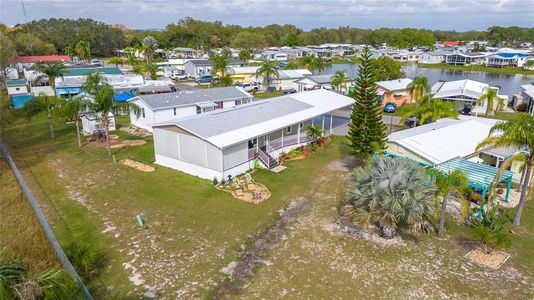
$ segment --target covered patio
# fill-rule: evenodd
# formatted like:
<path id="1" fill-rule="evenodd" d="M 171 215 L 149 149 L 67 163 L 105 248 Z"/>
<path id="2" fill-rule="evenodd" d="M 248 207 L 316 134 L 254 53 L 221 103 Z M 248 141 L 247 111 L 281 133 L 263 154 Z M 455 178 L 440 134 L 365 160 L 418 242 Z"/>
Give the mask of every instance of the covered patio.
<path id="1" fill-rule="evenodd" d="M 464 172 L 468 178 L 468 186 L 482 190 L 482 199 L 485 199 L 487 193 L 490 188 L 490 186 L 497 174 L 498 168 L 484 164 L 466 160 L 460 157 L 458 157 L 436 166 L 437 169 L 447 174 L 459 169 Z M 507 182 L 507 187 L 504 201 L 508 203 L 512 184 L 513 172 L 505 170 L 496 183 Z"/>

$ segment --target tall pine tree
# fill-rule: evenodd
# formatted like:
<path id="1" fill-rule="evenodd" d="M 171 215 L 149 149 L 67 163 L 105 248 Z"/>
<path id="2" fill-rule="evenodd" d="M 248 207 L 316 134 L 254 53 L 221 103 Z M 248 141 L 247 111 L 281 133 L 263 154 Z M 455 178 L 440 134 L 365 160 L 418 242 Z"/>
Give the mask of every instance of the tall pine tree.
<path id="1" fill-rule="evenodd" d="M 373 152 L 385 149 L 385 137 L 386 127 L 382 120 L 382 110 L 378 96 L 376 92 L 376 66 L 371 56 L 371 52 L 367 46 L 362 50 L 361 61 L 358 77 L 355 82 L 356 88 L 351 96 L 355 99 L 351 114 L 351 119 L 349 124 L 348 139 L 353 155 L 359 158 L 365 159 L 369 157 Z"/>

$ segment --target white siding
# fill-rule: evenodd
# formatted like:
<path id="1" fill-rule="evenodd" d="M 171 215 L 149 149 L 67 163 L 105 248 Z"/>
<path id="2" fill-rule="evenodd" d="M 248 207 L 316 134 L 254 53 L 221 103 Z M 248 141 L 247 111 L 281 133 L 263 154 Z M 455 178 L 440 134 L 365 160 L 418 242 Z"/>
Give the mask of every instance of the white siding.
<path id="1" fill-rule="evenodd" d="M 224 164 L 224 169 L 226 170 L 248 161 L 248 142 L 243 142 L 245 143 L 238 144 L 225 149 L 223 150 L 224 156 L 223 160 Z"/>
<path id="2" fill-rule="evenodd" d="M 155 120 L 155 115 L 154 113 L 146 104 L 139 100 L 133 100 L 132 102 L 140 107 L 140 111 L 138 116 L 132 110 L 130 113 L 130 123 L 138 127 L 148 130 L 152 132 L 152 129 L 151 124 L 153 124 Z M 144 108 L 144 118 L 142 112 Z"/>
<path id="3" fill-rule="evenodd" d="M 214 170 L 221 171 L 223 170 L 222 159 L 222 151 L 216 147 L 211 144 L 207 143 L 205 143 L 206 149 L 206 159 L 207 167 Z"/>
<path id="4" fill-rule="evenodd" d="M 207 167 L 206 156 L 206 148 L 205 144 L 206 142 L 196 137 L 184 134 L 180 134 L 179 143 L 180 155 L 179 159 L 186 162 L 205 167 Z"/>
<path id="5" fill-rule="evenodd" d="M 172 158 L 178 159 L 180 158 L 179 147 L 179 138 L 178 133 L 172 131 L 156 128 L 153 135 L 154 140 L 155 154 L 157 155 L 161 155 Z"/>

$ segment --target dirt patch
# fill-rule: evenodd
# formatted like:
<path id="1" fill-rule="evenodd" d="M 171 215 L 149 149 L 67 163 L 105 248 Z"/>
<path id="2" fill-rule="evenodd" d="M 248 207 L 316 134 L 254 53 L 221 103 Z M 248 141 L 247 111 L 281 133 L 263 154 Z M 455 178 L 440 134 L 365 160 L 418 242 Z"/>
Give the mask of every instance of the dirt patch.
<path id="1" fill-rule="evenodd" d="M 131 125 L 126 127 L 122 127 L 118 130 L 125 132 L 134 136 L 141 137 L 147 137 L 152 136 L 152 133 L 147 130 Z"/>
<path id="2" fill-rule="evenodd" d="M 128 166 L 140 171 L 145 172 L 154 172 L 155 170 L 155 168 L 151 166 L 145 164 L 129 159 L 123 159 L 118 162 L 124 165 Z"/>
<path id="3" fill-rule="evenodd" d="M 110 144 L 112 149 L 118 149 L 126 147 L 139 146 L 147 144 L 147 141 L 143 140 L 121 140 L 117 138 L 112 138 L 110 135 Z M 102 148 L 106 148 L 107 146 L 107 142 L 103 141 L 104 142 L 92 141 L 90 142 L 94 144 L 98 147 Z"/>
<path id="4" fill-rule="evenodd" d="M 354 169 L 354 168 L 357 164 L 357 159 L 351 156 L 348 156 L 340 160 L 335 161 L 329 164 L 328 167 L 329 170 L 336 171 L 349 172 Z"/>
<path id="5" fill-rule="evenodd" d="M 406 246 L 406 243 L 398 236 L 391 239 L 386 239 L 380 236 L 376 233 L 372 227 L 366 229 L 354 226 L 348 223 L 341 218 L 333 224 L 326 226 L 323 228 L 333 234 L 339 235 L 343 234 L 365 239 L 372 242 L 382 246 Z"/>
<path id="6" fill-rule="evenodd" d="M 508 259 L 510 255 L 501 251 L 494 250 L 488 254 L 483 251 L 483 250 L 479 248 L 475 248 L 468 253 L 465 257 L 477 263 L 491 268 L 496 270 L 500 268 Z"/>
<path id="7" fill-rule="evenodd" d="M 228 292 L 236 293 L 241 291 L 249 279 L 253 278 L 258 266 L 271 264 L 265 260 L 268 251 L 275 248 L 286 236 L 285 230 L 288 225 L 296 221 L 297 216 L 311 209 L 310 199 L 302 197 L 292 201 L 286 209 L 279 212 L 280 218 L 274 225 L 251 239 L 249 247 L 242 246 L 242 250 L 238 254 L 238 260 L 231 262 L 219 271 L 229 276 L 219 284 L 212 298 L 218 299 Z"/>

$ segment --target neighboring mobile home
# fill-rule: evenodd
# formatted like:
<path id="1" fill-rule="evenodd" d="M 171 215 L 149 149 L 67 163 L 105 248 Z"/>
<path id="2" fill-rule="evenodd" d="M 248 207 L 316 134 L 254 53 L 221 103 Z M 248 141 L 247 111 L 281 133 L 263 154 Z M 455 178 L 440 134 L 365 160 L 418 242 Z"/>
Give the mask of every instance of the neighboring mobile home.
<path id="1" fill-rule="evenodd" d="M 477 145 L 487 137 L 492 126 L 503 121 L 501 120 L 478 117 L 466 116 L 459 116 L 459 120 L 447 118 L 439 120 L 435 122 L 412 128 L 395 132 L 388 136 L 386 144 L 386 153 L 394 156 L 398 156 L 407 158 L 425 165 L 434 167 L 452 160 L 458 157 L 473 162 L 498 167 L 505 159 L 518 152 L 518 149 L 508 148 L 487 148 L 480 151 L 475 151 Z M 520 177 L 520 165 L 514 163 L 511 167 L 511 171 L 515 172 L 513 180 L 518 181 Z"/>
<path id="2" fill-rule="evenodd" d="M 322 88 L 331 90 L 333 88 L 331 83 L 334 76 L 334 74 L 329 74 L 325 75 L 313 75 L 307 76 L 296 81 L 298 92 L 318 89 Z"/>
<path id="3" fill-rule="evenodd" d="M 251 102 L 253 97 L 242 89 L 238 87 L 225 87 L 221 88 L 202 89 L 159 94 L 138 95 L 128 101 L 139 106 L 141 110 L 139 116 L 132 111 L 130 114 L 131 123 L 136 126 L 147 130 L 152 131 L 152 124 L 168 121 L 169 120 L 203 113 L 218 109 L 231 108 L 243 104 Z"/>
<path id="4" fill-rule="evenodd" d="M 322 89 L 313 91 L 292 94 L 280 97 L 257 101 L 230 109 L 211 112 L 194 116 L 175 119 L 153 125 L 154 133 L 155 160 L 158 164 L 206 179 L 218 178 L 220 180 L 243 173 L 254 167 L 256 157 L 267 169 L 277 166 L 277 158 L 281 152 L 286 152 L 307 143 L 306 128 L 311 125 L 320 125 L 329 134 L 332 130 L 332 112 L 339 109 L 349 107 L 354 103 L 354 99 Z"/>
<path id="5" fill-rule="evenodd" d="M 376 81 L 377 89 L 377 93 L 382 101 L 382 106 L 389 102 L 395 103 L 398 106 L 400 106 L 407 103 L 411 103 L 411 96 L 407 90 L 407 86 L 413 81 L 408 78 L 399 79 L 384 81 Z"/>
<path id="6" fill-rule="evenodd" d="M 445 82 L 440 81 L 435 83 L 432 87 L 431 90 L 432 97 L 436 99 L 442 99 L 444 100 L 458 102 L 460 106 L 459 109 L 462 109 L 467 106 L 472 108 L 472 113 L 477 114 L 486 113 L 487 102 L 485 102 L 480 106 L 477 105 L 477 100 L 490 89 L 495 89 L 498 93 L 499 87 L 492 87 L 485 83 L 467 79 L 465 80 L 461 80 Z M 497 95 L 503 99 L 507 99 L 507 96 Z M 497 106 L 494 103 L 494 108 Z M 507 104 L 505 101 L 505 107 Z"/>

